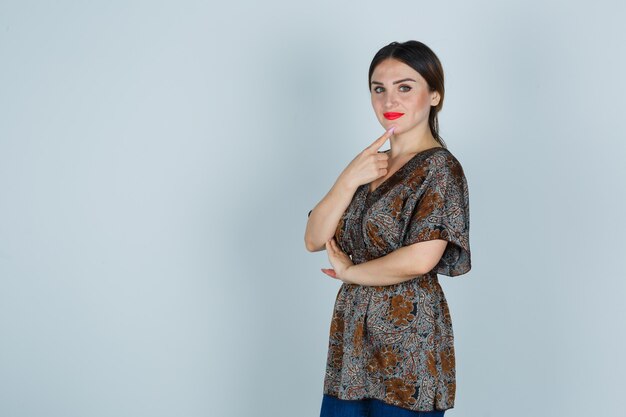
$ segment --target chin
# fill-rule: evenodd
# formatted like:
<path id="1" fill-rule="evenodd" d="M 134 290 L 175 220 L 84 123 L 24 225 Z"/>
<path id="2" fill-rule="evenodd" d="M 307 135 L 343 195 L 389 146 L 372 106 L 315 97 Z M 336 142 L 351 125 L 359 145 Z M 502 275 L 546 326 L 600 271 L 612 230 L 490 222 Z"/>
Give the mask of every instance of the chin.
<path id="1" fill-rule="evenodd" d="M 382 125 L 385 130 L 387 130 L 391 128 L 393 126 L 395 126 L 394 133 L 394 135 L 396 135 L 403 132 L 403 128 L 397 124 L 393 123 L 395 121 L 385 121 L 388 122 Z"/>
<path id="2" fill-rule="evenodd" d="M 386 130 L 390 128 L 395 125 L 397 130 L 400 126 L 399 127 L 397 123 L 396 124 L 397 120 L 392 120 L 382 119 L 380 122 L 382 127 L 386 129 Z"/>

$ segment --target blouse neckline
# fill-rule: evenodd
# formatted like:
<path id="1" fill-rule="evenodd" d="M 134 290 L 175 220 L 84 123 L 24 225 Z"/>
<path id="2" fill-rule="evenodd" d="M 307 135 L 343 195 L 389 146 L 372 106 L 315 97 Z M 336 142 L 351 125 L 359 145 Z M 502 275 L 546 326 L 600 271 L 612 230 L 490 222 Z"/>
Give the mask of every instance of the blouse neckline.
<path id="1" fill-rule="evenodd" d="M 388 177 L 373 190 L 370 189 L 371 184 L 373 181 L 366 184 L 366 188 L 367 192 L 366 195 L 369 196 L 375 193 L 384 186 L 389 183 L 389 181 L 398 175 L 402 171 L 415 159 L 420 155 L 426 152 L 436 149 L 446 149 L 442 146 L 437 146 L 435 147 L 429 148 L 418 152 L 413 156 L 392 174 Z M 386 153 L 390 152 L 390 150 L 386 150 L 381 153 Z"/>

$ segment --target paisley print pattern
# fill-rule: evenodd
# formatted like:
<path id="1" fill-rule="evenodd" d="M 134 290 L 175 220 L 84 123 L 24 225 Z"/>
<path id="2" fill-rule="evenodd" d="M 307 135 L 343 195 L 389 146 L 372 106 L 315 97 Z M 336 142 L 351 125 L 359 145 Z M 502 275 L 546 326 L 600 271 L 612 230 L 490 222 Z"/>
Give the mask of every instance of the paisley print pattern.
<path id="1" fill-rule="evenodd" d="M 403 246 L 434 239 L 443 239 L 449 242 L 441 260 L 429 273 L 401 283 L 387 286 L 365 286 L 342 283 L 336 298 L 330 326 L 329 345 L 323 393 L 347 400 L 374 398 L 393 405 L 416 411 L 446 410 L 454 406 L 456 382 L 452 324 L 449 309 L 437 275 L 458 276 L 471 269 L 469 239 L 469 199 L 467 183 L 460 163 L 446 148 L 436 147 L 418 153 L 371 192 L 367 183 L 359 187 L 337 226 L 335 237 L 341 248 L 358 264 L 383 256 Z"/>

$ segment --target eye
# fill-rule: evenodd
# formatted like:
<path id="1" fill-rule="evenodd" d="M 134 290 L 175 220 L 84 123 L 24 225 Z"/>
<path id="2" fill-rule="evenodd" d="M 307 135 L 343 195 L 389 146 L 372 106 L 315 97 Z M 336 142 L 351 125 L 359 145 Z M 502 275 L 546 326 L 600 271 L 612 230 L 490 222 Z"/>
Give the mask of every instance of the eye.
<path id="1" fill-rule="evenodd" d="M 385 90 L 384 89 L 383 87 L 378 86 L 373 88 L 373 91 L 377 93 L 380 93 Z"/>
<path id="2" fill-rule="evenodd" d="M 400 91 L 405 92 L 407 92 L 411 90 L 413 88 L 407 85 L 402 85 L 399 87 Z"/>

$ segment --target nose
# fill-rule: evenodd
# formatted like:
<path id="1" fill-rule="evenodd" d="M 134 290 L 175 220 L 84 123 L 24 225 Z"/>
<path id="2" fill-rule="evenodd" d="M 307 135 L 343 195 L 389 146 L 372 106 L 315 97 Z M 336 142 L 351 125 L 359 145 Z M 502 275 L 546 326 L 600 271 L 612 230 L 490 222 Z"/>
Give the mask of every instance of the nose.
<path id="1" fill-rule="evenodd" d="M 394 91 L 387 91 L 385 95 L 385 103 L 384 101 L 385 108 L 389 109 L 393 109 L 395 106 L 397 101 L 395 100 L 397 99 L 396 95 Z"/>

